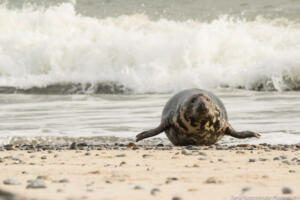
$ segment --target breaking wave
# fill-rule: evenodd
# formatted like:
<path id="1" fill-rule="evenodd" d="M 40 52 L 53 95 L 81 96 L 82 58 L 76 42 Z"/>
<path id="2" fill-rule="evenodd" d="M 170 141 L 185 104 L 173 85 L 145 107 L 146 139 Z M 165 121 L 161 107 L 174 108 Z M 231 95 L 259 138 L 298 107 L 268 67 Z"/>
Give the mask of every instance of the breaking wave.
<path id="1" fill-rule="evenodd" d="M 81 93 L 120 93 L 124 92 L 143 93 L 159 93 L 172 92 L 189 87 L 208 88 L 230 87 L 252 90 L 300 90 L 300 22 L 280 18 L 269 20 L 259 17 L 253 21 L 227 16 L 222 16 L 210 22 L 205 22 L 189 20 L 181 22 L 164 19 L 156 20 L 151 20 L 144 15 L 122 16 L 102 19 L 89 17 L 77 14 L 72 3 L 65 3 L 47 8 L 28 6 L 21 9 L 9 9 L 4 5 L 0 5 L 0 93 L 14 93 L 18 92 L 27 93 L 58 94 Z"/>

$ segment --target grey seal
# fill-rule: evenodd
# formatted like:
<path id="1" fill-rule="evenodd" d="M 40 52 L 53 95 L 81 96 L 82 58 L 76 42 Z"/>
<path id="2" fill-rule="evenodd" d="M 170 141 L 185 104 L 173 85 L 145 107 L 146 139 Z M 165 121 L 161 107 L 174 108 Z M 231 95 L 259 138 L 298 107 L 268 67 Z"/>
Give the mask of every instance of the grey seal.
<path id="1" fill-rule="evenodd" d="M 250 131 L 240 131 L 242 132 L 235 131 L 229 123 L 227 113 L 224 105 L 220 99 L 211 92 L 200 89 L 187 89 L 175 94 L 166 104 L 163 110 L 160 125 L 156 128 L 141 133 L 136 136 L 137 142 L 146 138 L 157 135 L 164 131 L 171 142 L 176 146 L 197 145 L 212 145 L 219 141 L 225 134 L 239 139 L 253 137 L 260 138 L 260 134 Z"/>

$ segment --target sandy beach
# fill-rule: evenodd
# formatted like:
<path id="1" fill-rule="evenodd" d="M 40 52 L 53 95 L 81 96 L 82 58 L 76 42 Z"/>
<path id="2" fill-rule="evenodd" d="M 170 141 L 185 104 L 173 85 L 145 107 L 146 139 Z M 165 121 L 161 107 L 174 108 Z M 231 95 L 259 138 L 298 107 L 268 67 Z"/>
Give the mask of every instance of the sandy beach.
<path id="1" fill-rule="evenodd" d="M 138 146 L 132 145 L 94 146 L 81 146 L 64 147 L 16 148 L 10 146 L 0 152 L 0 199 L 110 199 L 114 200 L 119 199 L 204 199 L 247 199 L 251 198 L 258 199 L 300 199 L 299 183 L 300 177 L 300 147 L 296 145 L 287 146 L 267 145 L 252 145 L 199 147 L 191 146 L 185 147 L 163 146 Z"/>

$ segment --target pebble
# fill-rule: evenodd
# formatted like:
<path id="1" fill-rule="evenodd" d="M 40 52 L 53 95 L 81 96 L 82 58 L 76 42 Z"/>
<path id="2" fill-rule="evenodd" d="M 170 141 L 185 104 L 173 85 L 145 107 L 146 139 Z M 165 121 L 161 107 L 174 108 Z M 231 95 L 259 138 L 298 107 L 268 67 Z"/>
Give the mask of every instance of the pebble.
<path id="1" fill-rule="evenodd" d="M 29 189 L 39 189 L 46 188 L 46 186 L 42 180 L 40 179 L 37 179 L 29 181 L 29 183 L 26 188 Z"/>
<path id="2" fill-rule="evenodd" d="M 144 188 L 143 187 L 139 185 L 137 185 L 133 188 L 136 190 L 140 190 Z"/>
<path id="3" fill-rule="evenodd" d="M 199 155 L 206 156 L 207 156 L 207 154 L 203 152 L 199 152 Z"/>
<path id="4" fill-rule="evenodd" d="M 287 159 L 287 156 L 283 155 L 282 156 L 281 154 L 280 159 Z"/>
<path id="5" fill-rule="evenodd" d="M 126 164 L 126 162 L 124 161 L 122 161 L 119 166 L 122 166 Z"/>
<path id="6" fill-rule="evenodd" d="M 214 177 L 209 177 L 205 182 L 205 183 L 209 184 L 213 184 L 219 183 L 223 182 Z"/>
<path id="7" fill-rule="evenodd" d="M 172 200 L 182 200 L 182 198 L 178 197 L 173 197 Z"/>
<path id="8" fill-rule="evenodd" d="M 294 157 L 294 158 L 290 160 L 292 161 L 298 161 L 298 158 Z"/>
<path id="9" fill-rule="evenodd" d="M 282 193 L 285 194 L 291 194 L 292 193 L 292 189 L 291 189 L 288 187 L 283 187 L 282 189 Z"/>
<path id="10" fill-rule="evenodd" d="M 184 149 L 180 152 L 184 155 L 192 155 L 192 152 L 188 151 L 190 150 Z"/>
<path id="11" fill-rule="evenodd" d="M 267 159 L 265 158 L 259 158 L 259 161 L 267 161 Z"/>
<path id="12" fill-rule="evenodd" d="M 247 186 L 242 188 L 242 192 L 246 192 L 251 190 L 251 187 Z"/>
<path id="13" fill-rule="evenodd" d="M 49 178 L 47 176 L 39 175 L 41 176 L 37 176 L 36 179 L 43 180 L 47 180 Z"/>
<path id="14" fill-rule="evenodd" d="M 12 144 L 6 144 L 8 145 L 4 145 L 4 149 L 9 150 L 15 150 L 15 146 Z"/>
<path id="15" fill-rule="evenodd" d="M 83 155 L 88 156 L 92 154 L 89 152 L 87 152 Z"/>
<path id="16" fill-rule="evenodd" d="M 153 188 L 151 191 L 151 195 L 156 195 L 159 191 L 160 193 L 160 189 L 156 188 Z"/>
<path id="17" fill-rule="evenodd" d="M 47 157 L 48 156 L 44 155 L 40 158 L 43 159 L 47 159 Z"/>
<path id="18" fill-rule="evenodd" d="M 22 184 L 18 181 L 14 179 L 7 179 L 3 181 L 3 184 L 8 185 L 18 185 Z"/>
<path id="19" fill-rule="evenodd" d="M 256 160 L 254 159 L 249 159 L 249 162 L 256 162 Z"/>
<path id="20" fill-rule="evenodd" d="M 65 178 L 66 179 L 61 179 L 57 182 L 62 183 L 68 183 L 69 181 L 69 180 Z"/>
<path id="21" fill-rule="evenodd" d="M 287 172 L 292 173 L 296 173 L 296 171 L 294 170 L 290 170 Z"/>
<path id="22" fill-rule="evenodd" d="M 125 157 L 127 155 L 125 154 L 120 154 L 116 155 L 116 157 Z"/>
<path id="23" fill-rule="evenodd" d="M 74 142 L 70 145 L 69 149 L 73 150 L 77 150 L 78 148 L 77 144 L 78 143 Z"/>
<path id="24" fill-rule="evenodd" d="M 273 160 L 280 160 L 279 157 L 274 157 Z"/>
<path id="25" fill-rule="evenodd" d="M 291 165 L 291 162 L 287 160 L 283 160 L 282 163 L 289 165 Z"/>
<path id="26" fill-rule="evenodd" d="M 112 183 L 111 179 L 107 179 L 105 182 L 108 184 L 112 184 Z"/>
<path id="27" fill-rule="evenodd" d="M 136 147 L 136 144 L 132 142 L 131 142 L 126 146 L 130 148 Z"/>
<path id="28" fill-rule="evenodd" d="M 168 184 L 174 181 L 177 181 L 179 179 L 175 177 L 168 177 L 165 183 Z"/>
<path id="29" fill-rule="evenodd" d="M 207 158 L 200 157 L 198 160 L 207 160 Z"/>
<path id="30" fill-rule="evenodd" d="M 147 154 L 143 154 L 142 157 L 144 158 L 148 158 L 153 156 L 148 154 Z"/>

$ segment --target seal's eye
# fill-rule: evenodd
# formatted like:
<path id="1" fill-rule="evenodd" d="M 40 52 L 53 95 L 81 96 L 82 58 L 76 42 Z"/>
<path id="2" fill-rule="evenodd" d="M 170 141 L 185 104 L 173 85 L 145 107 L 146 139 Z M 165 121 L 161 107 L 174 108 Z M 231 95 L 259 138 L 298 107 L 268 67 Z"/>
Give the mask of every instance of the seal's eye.
<path id="1" fill-rule="evenodd" d="M 193 97 L 191 100 L 191 103 L 195 103 L 195 102 L 197 99 L 197 97 Z"/>

